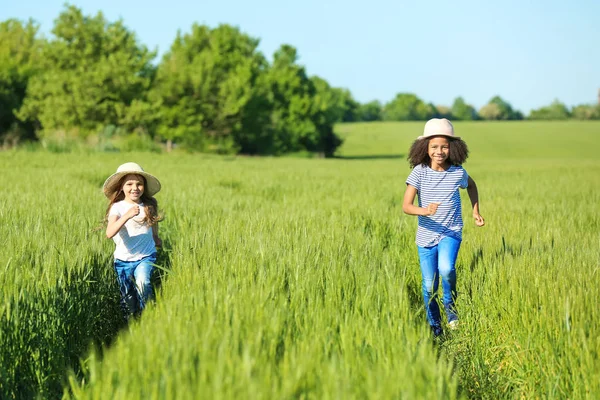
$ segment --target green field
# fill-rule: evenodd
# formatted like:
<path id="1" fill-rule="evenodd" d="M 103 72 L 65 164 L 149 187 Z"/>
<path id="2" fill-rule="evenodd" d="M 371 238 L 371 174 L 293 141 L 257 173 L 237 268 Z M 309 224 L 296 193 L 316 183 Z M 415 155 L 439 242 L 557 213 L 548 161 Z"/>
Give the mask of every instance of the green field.
<path id="1" fill-rule="evenodd" d="M 600 159 L 598 149 L 600 123 L 570 122 L 508 122 L 504 123 L 455 123 L 455 128 L 468 144 L 472 154 L 464 166 L 477 183 L 486 227 L 477 229 L 470 218 L 470 202 L 463 192 L 464 236 L 457 267 L 461 327 L 439 343 L 430 336 L 421 303 L 419 266 L 414 238 L 417 220 L 402 213 L 403 182 L 410 171 L 406 158 L 409 145 L 422 129 L 423 123 L 378 123 L 338 125 L 335 130 L 346 139 L 337 159 L 225 157 L 192 154 L 0 152 L 0 398 L 67 397 L 98 399 L 227 398 L 278 399 L 381 398 L 548 398 L 591 399 L 600 397 Z M 160 229 L 165 248 L 160 256 L 161 280 L 157 303 L 126 328 L 119 319 L 118 291 L 111 267 L 113 245 L 98 227 L 107 203 L 100 186 L 119 164 L 134 160 L 161 179 L 163 191 L 156 195 L 165 217 Z"/>

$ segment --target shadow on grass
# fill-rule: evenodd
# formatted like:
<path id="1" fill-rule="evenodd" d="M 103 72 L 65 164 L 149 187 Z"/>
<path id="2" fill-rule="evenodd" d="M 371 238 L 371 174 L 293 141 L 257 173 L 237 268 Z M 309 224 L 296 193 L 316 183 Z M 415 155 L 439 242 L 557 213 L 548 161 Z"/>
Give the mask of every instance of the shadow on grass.
<path id="1" fill-rule="evenodd" d="M 85 355 L 90 355 L 90 349 L 93 353 L 92 362 L 100 362 L 103 360 L 105 351 L 109 349 L 115 340 L 123 330 L 127 329 L 129 324 L 141 319 L 146 311 L 128 317 L 124 312 L 120 305 L 118 305 L 118 311 L 113 316 L 113 320 L 119 328 L 110 336 L 101 341 L 96 340 L 91 342 L 85 352 L 78 355 L 80 363 L 77 369 L 71 370 L 72 374 L 68 377 L 69 383 L 63 382 L 65 390 L 70 390 L 72 395 L 74 389 L 80 389 L 84 387 L 86 382 L 90 382 L 88 359 L 82 359 Z M 171 270 L 172 263 L 171 258 L 171 242 L 168 236 L 164 236 L 162 240 L 162 247 L 158 251 L 155 267 L 151 280 L 155 295 L 161 290 L 162 284 L 168 277 Z M 113 293 L 116 297 L 116 303 L 119 303 L 120 298 L 119 289 L 115 275 L 113 275 Z M 150 308 L 153 304 L 149 304 Z"/>
<path id="2" fill-rule="evenodd" d="M 82 267 L 67 274 L 56 282 L 55 286 L 24 289 L 28 292 L 27 296 L 21 296 L 7 300 L 12 304 L 13 309 L 10 315 L 0 321 L 0 361 L 1 366 L 0 398 L 60 398 L 63 393 L 64 376 L 70 369 L 77 375 L 80 371 L 80 358 L 94 345 L 110 343 L 124 325 L 118 301 L 118 289 L 107 274 L 107 256 L 100 254 L 93 254 Z"/>
<path id="3" fill-rule="evenodd" d="M 103 356 L 104 351 L 110 347 L 123 329 L 128 326 L 119 303 L 119 288 L 112 267 L 111 258 L 99 253 L 90 256 L 82 267 L 65 275 L 52 287 L 24 288 L 14 296 L 4 299 L 10 305 L 0 317 L 0 398 L 61 398 L 68 383 L 68 375 L 81 382 L 86 374 L 85 358 L 92 348 L 100 360 Z M 154 290 L 159 290 L 171 267 L 169 239 L 165 239 L 157 260 L 159 267 L 153 277 Z"/>

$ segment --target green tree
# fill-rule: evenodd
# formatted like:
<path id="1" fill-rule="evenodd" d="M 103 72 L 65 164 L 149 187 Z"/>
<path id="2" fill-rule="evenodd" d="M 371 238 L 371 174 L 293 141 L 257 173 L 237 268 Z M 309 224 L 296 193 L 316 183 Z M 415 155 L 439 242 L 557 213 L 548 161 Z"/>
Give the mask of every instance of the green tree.
<path id="1" fill-rule="evenodd" d="M 79 8 L 69 6 L 59 16 L 52 31 L 56 38 L 43 47 L 41 72 L 30 79 L 24 103 L 17 116 L 24 121 L 39 121 L 45 132 L 53 130 L 78 131 L 83 137 L 108 125 L 120 126 L 128 130 L 143 128 L 149 115 L 149 107 L 143 105 L 145 95 L 152 82 L 154 68 L 151 64 L 154 54 L 138 43 L 135 35 L 126 28 L 121 20 L 110 24 L 100 12 L 94 17 L 84 16 Z"/>
<path id="2" fill-rule="evenodd" d="M 497 106 L 498 113 L 495 119 L 500 120 L 519 120 L 523 119 L 523 114 L 519 111 L 513 110 L 512 106 L 504 100 L 499 96 L 494 96 L 487 104 L 493 104 Z"/>
<path id="3" fill-rule="evenodd" d="M 363 104 L 360 104 L 357 110 L 357 121 L 378 121 L 382 119 L 382 106 L 380 102 L 376 100 Z"/>
<path id="4" fill-rule="evenodd" d="M 449 110 L 449 108 L 444 106 L 438 106 L 430 102 L 431 103 L 426 103 L 427 109 L 428 109 L 427 114 L 427 119 L 432 118 L 450 118 L 451 116 Z"/>
<path id="5" fill-rule="evenodd" d="M 387 121 L 408 121 L 427 120 L 434 114 L 434 110 L 432 110 L 430 105 L 426 104 L 414 94 L 406 93 L 399 93 L 393 100 L 385 105 L 383 112 L 383 119 Z"/>
<path id="6" fill-rule="evenodd" d="M 41 60 L 40 53 L 44 41 L 37 37 L 39 26 L 30 20 L 25 24 L 17 20 L 10 19 L 0 24 L 0 139 L 16 142 L 20 139 L 31 139 L 35 138 L 32 125 L 17 120 L 15 113 L 22 105 L 30 78 L 38 71 Z"/>
<path id="7" fill-rule="evenodd" d="M 353 122 L 357 120 L 357 111 L 359 106 L 358 102 L 354 100 L 351 93 L 348 89 L 331 87 L 327 84 L 327 91 L 332 91 L 332 96 L 336 99 L 331 104 L 335 103 L 336 109 L 339 109 L 340 113 L 334 122 Z"/>
<path id="8" fill-rule="evenodd" d="M 487 120 L 498 120 L 502 119 L 502 110 L 498 104 L 494 103 L 488 103 L 482 107 L 479 111 L 479 115 L 482 119 Z"/>
<path id="9" fill-rule="evenodd" d="M 457 97 L 454 101 L 451 110 L 452 117 L 457 120 L 463 120 L 467 121 L 472 120 L 477 120 L 478 116 L 477 112 L 474 107 L 466 103 L 462 97 Z"/>
<path id="10" fill-rule="evenodd" d="M 443 105 L 434 105 L 432 104 L 431 106 L 434 111 L 435 109 L 435 113 L 433 117 L 438 118 L 442 118 L 453 119 L 451 108 Z"/>
<path id="11" fill-rule="evenodd" d="M 572 108 L 571 114 L 573 118 L 581 120 L 596 120 L 600 119 L 600 105 L 596 105 L 582 104 Z"/>
<path id="12" fill-rule="evenodd" d="M 315 93 L 313 99 L 319 105 L 318 110 L 326 120 L 331 123 L 340 122 L 348 122 L 353 120 L 353 111 L 348 108 L 348 100 L 351 100 L 351 96 L 347 90 L 331 87 L 327 81 L 317 76 L 310 77 L 310 79 L 315 88 Z M 349 121 L 344 119 L 350 118 Z"/>
<path id="13" fill-rule="evenodd" d="M 269 122 L 269 107 L 266 82 L 262 78 L 268 65 L 263 55 L 257 51 L 259 40 L 242 33 L 239 29 L 228 25 L 221 25 L 213 29 L 203 25 L 193 24 L 190 34 L 178 35 L 170 49 L 158 67 L 156 82 L 151 97 L 159 109 L 160 121 L 157 132 L 168 141 L 181 140 L 206 150 L 221 152 L 232 152 L 257 153 L 269 138 L 264 126 Z"/>
<path id="14" fill-rule="evenodd" d="M 271 124 L 273 135 L 273 148 L 276 153 L 299 151 L 303 148 L 303 143 L 314 143 L 318 141 L 318 136 L 316 128 L 310 117 L 311 113 L 312 99 L 316 92 L 314 85 L 307 76 L 304 67 L 296 64 L 297 58 L 297 51 L 293 46 L 283 45 L 275 52 L 272 66 L 268 71 L 267 80 L 269 84 L 270 97 L 273 108 L 271 115 Z"/>
<path id="15" fill-rule="evenodd" d="M 351 93 L 348 89 L 334 88 L 333 90 L 338 93 L 338 95 L 341 99 L 343 107 L 343 114 L 341 120 L 335 122 L 354 122 L 358 120 L 357 113 L 359 107 L 359 103 L 354 99 Z"/>
<path id="16" fill-rule="evenodd" d="M 319 135 L 319 140 L 315 143 L 310 145 L 306 150 L 316 151 L 321 153 L 327 157 L 333 156 L 337 147 L 342 143 L 341 139 L 334 134 L 333 127 L 336 122 L 350 122 L 356 120 L 355 111 L 358 105 L 353 99 L 348 89 L 332 88 L 324 79 L 314 76 L 311 80 L 316 90 L 312 100 L 314 105 L 310 118 L 314 123 Z"/>
<path id="17" fill-rule="evenodd" d="M 357 112 L 360 104 L 354 100 L 350 91 L 347 89 L 331 87 L 328 82 L 321 78 L 315 76 L 310 78 L 317 89 L 317 94 L 327 101 L 325 102 L 331 114 L 330 122 L 353 122 L 357 120 Z"/>
<path id="18" fill-rule="evenodd" d="M 319 78 L 311 79 L 307 77 L 304 67 L 297 64 L 297 51 L 293 46 L 283 45 L 275 52 L 273 63 L 266 76 L 269 87 L 270 102 L 272 106 L 271 116 L 272 148 L 274 153 L 282 153 L 303 150 L 322 153 L 326 156 L 332 156 L 342 141 L 333 133 L 333 124 L 340 114 L 340 102 L 336 94 L 325 81 Z"/>
<path id="19" fill-rule="evenodd" d="M 502 120 L 510 120 L 513 112 L 512 107 L 509 103 L 505 101 L 499 96 L 494 96 L 489 102 L 488 104 L 495 104 L 498 110 L 497 119 Z"/>
<path id="20" fill-rule="evenodd" d="M 565 120 L 570 118 L 570 113 L 567 107 L 562 103 L 555 99 L 550 105 L 530 112 L 529 119 L 536 120 Z"/>

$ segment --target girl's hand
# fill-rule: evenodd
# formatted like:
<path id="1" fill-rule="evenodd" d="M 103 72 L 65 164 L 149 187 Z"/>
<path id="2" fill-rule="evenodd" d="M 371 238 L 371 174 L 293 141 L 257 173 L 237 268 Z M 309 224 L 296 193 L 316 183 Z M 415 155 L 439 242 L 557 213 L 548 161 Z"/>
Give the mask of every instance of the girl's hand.
<path id="1" fill-rule="evenodd" d="M 160 248 L 162 248 L 162 240 L 158 237 L 154 237 L 155 247 Z"/>
<path id="2" fill-rule="evenodd" d="M 426 211 L 427 213 L 424 215 L 431 216 L 429 215 L 433 215 L 436 213 L 438 206 L 442 203 L 431 203 L 427 206 Z"/>
<path id="3" fill-rule="evenodd" d="M 474 220 L 475 218 L 475 224 L 480 227 L 485 225 L 485 222 L 483 217 L 478 213 L 474 212 L 473 215 Z"/>
<path id="4" fill-rule="evenodd" d="M 124 217 L 128 220 L 136 216 L 140 213 L 140 207 L 137 205 L 135 205 L 129 209 L 124 215 L 123 217 Z"/>

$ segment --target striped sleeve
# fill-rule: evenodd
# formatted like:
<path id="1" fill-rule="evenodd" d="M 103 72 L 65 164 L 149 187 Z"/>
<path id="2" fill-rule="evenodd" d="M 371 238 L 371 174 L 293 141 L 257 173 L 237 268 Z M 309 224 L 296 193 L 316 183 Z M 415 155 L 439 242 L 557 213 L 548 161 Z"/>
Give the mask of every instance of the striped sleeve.
<path id="1" fill-rule="evenodd" d="M 463 175 L 460 181 L 459 186 L 460 188 L 465 189 L 468 187 L 468 179 L 469 177 L 467 172 L 464 168 L 463 171 Z"/>
<path id="2" fill-rule="evenodd" d="M 420 166 L 416 166 L 411 172 L 409 175 L 406 180 L 406 184 L 415 187 L 419 192 L 421 188 L 421 176 L 420 172 L 421 170 Z"/>

